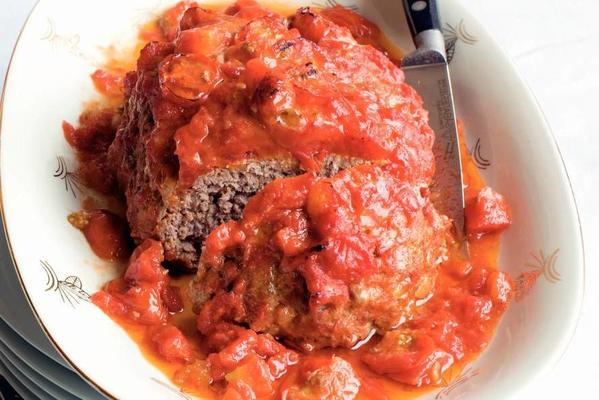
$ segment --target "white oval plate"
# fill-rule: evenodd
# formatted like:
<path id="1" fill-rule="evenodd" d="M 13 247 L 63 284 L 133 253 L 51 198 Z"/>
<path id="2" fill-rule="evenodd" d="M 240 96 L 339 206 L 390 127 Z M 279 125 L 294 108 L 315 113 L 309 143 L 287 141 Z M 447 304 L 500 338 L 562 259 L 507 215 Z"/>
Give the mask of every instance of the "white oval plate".
<path id="1" fill-rule="evenodd" d="M 0 141 L 0 160 L 4 216 L 18 271 L 28 296 L 46 332 L 74 368 L 105 393 L 119 399 L 185 399 L 156 368 L 149 364 L 129 337 L 88 300 L 113 274 L 101 266 L 80 233 L 70 227 L 65 216 L 79 208 L 78 192 L 70 177 L 74 168 L 72 153 L 61 134 L 61 120 L 76 121 L 83 102 L 95 96 L 89 76 L 102 62 L 101 46 L 130 42 L 138 26 L 174 0 L 111 0 L 97 1 L 41 0 L 29 19 L 17 45 L 6 82 Z M 504 237 L 500 264 L 519 281 L 539 275 L 538 284 L 510 307 L 492 344 L 477 362 L 471 365 L 456 382 L 433 392 L 424 399 L 507 399 L 535 377 L 554 365 L 566 348 L 578 319 L 583 287 L 583 254 L 581 233 L 567 175 L 552 136 L 539 107 L 506 56 L 478 22 L 454 0 L 443 0 L 441 9 L 449 54 L 458 114 L 467 127 L 467 140 L 488 182 L 508 198 L 514 209 L 514 225 Z M 411 47 L 400 1 L 374 0 L 345 0 L 340 3 L 354 7 L 374 21 L 405 51 Z M 308 5 L 310 0 L 296 0 L 285 4 Z"/>

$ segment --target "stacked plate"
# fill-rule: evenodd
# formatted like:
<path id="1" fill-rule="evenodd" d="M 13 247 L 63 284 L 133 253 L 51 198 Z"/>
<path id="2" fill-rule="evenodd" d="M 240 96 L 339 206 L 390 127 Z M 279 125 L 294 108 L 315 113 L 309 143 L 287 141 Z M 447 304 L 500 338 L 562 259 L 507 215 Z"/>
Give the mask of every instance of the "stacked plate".
<path id="1" fill-rule="evenodd" d="M 2 227 L 0 246 L 0 373 L 25 400 L 32 399 L 98 400 L 106 398 L 87 383 L 69 367 L 67 363 L 56 351 L 36 320 L 26 299 L 15 271 L 5 239 L 4 231 Z"/>

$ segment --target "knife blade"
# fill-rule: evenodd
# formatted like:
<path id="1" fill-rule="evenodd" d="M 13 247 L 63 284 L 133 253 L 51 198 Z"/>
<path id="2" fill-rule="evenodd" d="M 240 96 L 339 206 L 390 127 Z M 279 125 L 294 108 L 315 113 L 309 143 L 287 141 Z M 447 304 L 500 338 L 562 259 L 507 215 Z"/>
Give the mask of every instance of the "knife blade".
<path id="1" fill-rule="evenodd" d="M 460 150 L 460 141 L 456 122 L 451 80 L 446 54 L 443 35 L 440 30 L 436 0 L 404 0 L 404 7 L 416 47 L 415 51 L 403 58 L 401 67 L 405 75 L 406 82 L 412 86 L 420 95 L 429 114 L 429 124 L 436 136 L 433 148 L 436 165 L 431 191 L 433 203 L 438 210 L 452 220 L 457 240 L 464 245 L 463 250 L 467 252 L 464 237 L 464 202 L 462 168 Z"/>

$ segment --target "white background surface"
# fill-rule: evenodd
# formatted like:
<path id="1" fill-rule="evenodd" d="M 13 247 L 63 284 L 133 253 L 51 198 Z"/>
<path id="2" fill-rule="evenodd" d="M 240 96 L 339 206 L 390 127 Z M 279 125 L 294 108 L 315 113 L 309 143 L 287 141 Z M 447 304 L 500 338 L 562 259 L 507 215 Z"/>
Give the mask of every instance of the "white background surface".
<path id="1" fill-rule="evenodd" d="M 599 27 L 599 0 L 462 0 L 490 31 L 513 59 L 539 101 L 548 119 L 561 150 L 573 185 L 582 220 L 586 250 L 586 284 L 585 301 L 580 322 L 572 344 L 560 363 L 551 374 L 529 385 L 516 400 L 541 399 L 545 400 L 580 399 L 599 399 L 599 300 L 599 272 L 595 269 L 599 261 Z M 0 89 L 3 82 L 11 51 L 20 29 L 35 0 L 0 0 Z"/>

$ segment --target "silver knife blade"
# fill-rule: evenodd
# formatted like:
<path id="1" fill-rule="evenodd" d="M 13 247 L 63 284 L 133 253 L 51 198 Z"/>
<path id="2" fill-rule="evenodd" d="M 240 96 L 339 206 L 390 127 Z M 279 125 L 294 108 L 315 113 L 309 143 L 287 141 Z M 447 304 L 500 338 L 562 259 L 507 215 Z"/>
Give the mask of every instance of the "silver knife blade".
<path id="1" fill-rule="evenodd" d="M 421 52 L 418 56 L 411 59 L 407 59 L 402 62 L 402 67 L 407 83 L 414 87 L 423 99 L 425 108 L 429 113 L 429 124 L 436 135 L 433 149 L 436 163 L 435 173 L 431 189 L 433 203 L 438 211 L 452 219 L 457 240 L 464 243 L 464 202 L 462 169 L 459 139 L 455 115 L 455 110 L 449 69 L 444 57 L 428 57 Z"/>

